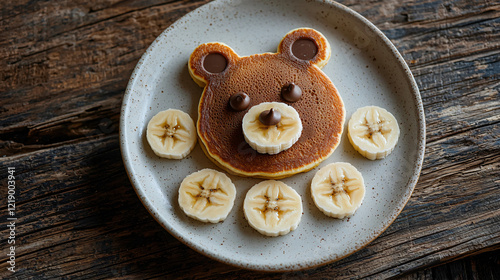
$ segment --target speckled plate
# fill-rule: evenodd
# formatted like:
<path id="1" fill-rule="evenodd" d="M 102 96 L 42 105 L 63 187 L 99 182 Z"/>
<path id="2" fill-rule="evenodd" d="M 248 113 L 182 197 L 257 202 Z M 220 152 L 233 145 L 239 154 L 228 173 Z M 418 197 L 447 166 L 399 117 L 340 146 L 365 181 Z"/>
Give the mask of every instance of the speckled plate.
<path id="1" fill-rule="evenodd" d="M 334 2 L 277 0 L 247 1 L 216 0 L 189 13 L 166 29 L 152 44 L 141 59 L 132 75 L 123 100 L 120 127 L 121 150 L 128 175 L 141 201 L 158 222 L 170 233 L 188 246 L 205 255 L 226 263 L 254 270 L 285 271 L 309 268 L 338 260 L 360 249 L 376 238 L 393 222 L 408 200 L 418 179 L 425 146 L 425 129 L 423 109 L 418 89 L 408 67 L 394 46 L 375 26 L 354 11 Z M 302 197 L 304 209 L 302 220 L 297 229 L 285 236 L 271 238 L 263 236 L 249 226 L 242 211 L 243 199 L 248 189 L 261 180 L 230 176 L 237 188 L 237 195 L 234 207 L 226 220 L 218 224 L 205 224 L 191 219 L 184 215 L 177 202 L 178 187 L 185 176 L 203 168 L 219 169 L 206 157 L 198 144 L 191 154 L 183 160 L 169 160 L 156 157 L 146 142 L 146 126 L 151 117 L 161 110 L 176 108 L 189 113 L 193 119 L 197 120 L 197 106 L 202 90 L 190 77 L 187 65 L 189 55 L 199 44 L 215 41 L 227 43 L 241 56 L 276 51 L 279 41 L 289 31 L 299 27 L 312 27 L 326 36 L 332 48 L 332 57 L 323 69 L 337 87 L 345 103 L 347 120 L 357 108 L 369 105 L 378 105 L 393 113 L 400 123 L 401 135 L 397 148 L 386 159 L 375 161 L 366 160 L 353 149 L 344 133 L 340 145 L 333 154 L 316 169 L 284 179 L 285 183 L 294 188 Z M 330 162 L 350 162 L 364 175 L 367 191 L 363 204 L 352 217 L 342 220 L 328 218 L 316 208 L 311 198 L 309 187 L 311 179 L 319 168 Z"/>

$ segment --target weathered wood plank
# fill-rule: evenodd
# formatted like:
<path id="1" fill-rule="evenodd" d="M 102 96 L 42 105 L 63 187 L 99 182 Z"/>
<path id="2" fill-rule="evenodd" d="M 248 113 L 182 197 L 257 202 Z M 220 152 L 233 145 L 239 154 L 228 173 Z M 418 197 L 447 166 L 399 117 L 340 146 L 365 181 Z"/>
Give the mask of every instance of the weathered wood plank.
<path id="1" fill-rule="evenodd" d="M 475 279 L 492 280 L 500 278 L 500 255 L 495 251 L 491 252 L 487 252 L 477 256 L 472 256 L 447 264 L 411 273 L 407 275 L 396 278 L 402 280 L 427 280 L 433 279 L 437 280 L 444 279 Z"/>
<path id="2" fill-rule="evenodd" d="M 129 78 L 138 60 L 148 46 L 164 29 L 189 10 L 193 9 L 207 1 L 183 1 L 150 3 L 135 1 L 117 2 L 85 1 L 81 3 L 53 1 L 31 5 L 27 13 L 4 19 L 0 28 L 0 90 L 2 97 L 0 113 L 0 153 L 4 155 L 12 155 L 55 146 L 84 139 L 90 135 L 103 135 L 102 126 L 117 125 L 120 111 L 121 99 Z M 16 13 L 14 9 L 5 13 Z"/>
<path id="3" fill-rule="evenodd" d="M 143 265 L 156 259 L 160 260 L 169 253 L 179 257 L 178 266 L 192 258 L 196 259 L 198 254 L 188 249 L 182 244 L 164 231 L 147 212 L 138 199 L 125 174 L 118 145 L 117 134 L 101 139 L 97 139 L 74 145 L 68 145 L 7 160 L 1 160 L 0 170 L 5 170 L 5 166 L 15 166 L 19 193 L 16 213 L 18 226 L 16 236 L 18 271 L 18 277 L 38 275 L 44 278 L 61 276 L 112 277 L 116 271 L 128 269 L 140 273 L 144 267 L 137 266 L 136 262 Z M 0 275 L 7 276 L 6 264 L 5 255 L 1 255 Z M 2 227 L 2 245 L 7 232 Z M 2 210 L 0 220 L 6 220 L 6 213 Z M 7 189 L 1 188 L 0 195 L 4 197 Z"/>

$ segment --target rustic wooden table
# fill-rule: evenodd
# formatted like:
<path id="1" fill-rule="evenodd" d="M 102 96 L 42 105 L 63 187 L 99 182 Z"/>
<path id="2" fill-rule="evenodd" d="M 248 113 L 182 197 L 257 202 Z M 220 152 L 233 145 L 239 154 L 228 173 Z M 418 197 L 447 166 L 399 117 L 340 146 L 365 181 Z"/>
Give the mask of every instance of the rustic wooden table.
<path id="1" fill-rule="evenodd" d="M 0 206 L 0 279 L 111 278 L 143 279 L 152 278 L 198 278 L 317 279 L 386 278 L 417 279 L 440 278 L 500 279 L 500 137 L 500 3 L 496 1 L 449 1 L 441 0 L 403 1 L 389 0 L 360 1 L 346 0 L 340 1 L 366 17 L 382 30 L 400 51 L 410 67 L 421 90 L 427 125 L 426 155 L 420 179 L 409 202 L 395 222 L 378 238 L 365 248 L 340 261 L 310 270 L 286 273 L 264 273 L 243 270 L 217 262 L 195 252 L 167 233 L 148 213 L 137 197 L 126 175 L 119 148 L 118 127 L 122 97 L 132 70 L 147 47 L 163 30 L 179 18 L 208 1 L 117 1 L 46 1 L 9 0 L 0 2 Z M 15 212 L 9 213 L 9 189 L 15 204 Z M 9 272 L 11 255 L 15 256 L 15 273 Z"/>

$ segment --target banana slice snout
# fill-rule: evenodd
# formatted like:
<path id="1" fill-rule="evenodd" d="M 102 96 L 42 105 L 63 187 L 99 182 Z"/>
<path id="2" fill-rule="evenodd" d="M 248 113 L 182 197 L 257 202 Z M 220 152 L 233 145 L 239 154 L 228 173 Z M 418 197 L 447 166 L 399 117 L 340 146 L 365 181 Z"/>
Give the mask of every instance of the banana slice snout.
<path id="1" fill-rule="evenodd" d="M 187 216 L 200 221 L 205 222 L 217 223 L 226 219 L 233 206 L 236 195 L 236 188 L 228 176 L 221 172 L 210 169 L 203 169 L 187 176 L 182 182 L 179 189 L 178 203 Z"/>
<path id="2" fill-rule="evenodd" d="M 332 217 L 341 219 L 352 215 L 360 207 L 365 195 L 365 187 L 362 175 L 355 167 L 348 163 L 331 163 L 321 168 L 314 176 L 311 185 L 311 192 L 314 203 L 325 215 Z"/>
<path id="3" fill-rule="evenodd" d="M 242 122 L 243 132 L 246 142 L 255 150 L 259 153 L 276 154 L 289 148 L 299 139 L 302 131 L 302 123 L 299 115 L 294 108 L 286 104 L 278 102 L 265 102 L 254 106 L 244 115 Z M 279 122 L 269 124 L 263 123 L 261 113 L 265 112 L 276 111 L 280 116 Z"/>
<path id="4" fill-rule="evenodd" d="M 164 158 L 175 159 L 181 159 L 187 156 L 194 148 L 197 140 L 196 128 L 192 119 L 187 113 L 176 109 L 169 109 L 158 113 L 149 121 L 146 132 L 147 140 L 153 151 L 157 155 Z"/>
<path id="5" fill-rule="evenodd" d="M 244 214 L 251 227 L 255 229 L 260 233 L 267 236 L 275 236 L 284 235 L 297 228 L 302 216 L 302 201 L 300 195 L 292 188 L 280 181 L 271 180 L 267 180 L 254 185 L 247 193 L 244 202 Z"/>
<path id="6" fill-rule="evenodd" d="M 390 154 L 394 149 L 397 143 L 400 133 L 398 124 L 394 116 L 385 109 L 375 106 L 366 106 L 358 109 L 351 117 L 348 124 L 348 136 L 349 140 L 355 149 L 362 155 L 370 160 L 381 159 Z"/>

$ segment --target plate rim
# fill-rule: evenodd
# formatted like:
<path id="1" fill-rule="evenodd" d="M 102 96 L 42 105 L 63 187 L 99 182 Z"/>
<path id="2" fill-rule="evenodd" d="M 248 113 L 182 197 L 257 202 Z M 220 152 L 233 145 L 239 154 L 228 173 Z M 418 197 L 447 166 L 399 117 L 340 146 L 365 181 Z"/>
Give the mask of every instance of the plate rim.
<path id="1" fill-rule="evenodd" d="M 260 265 L 234 261 L 230 258 L 219 254 L 213 254 L 204 250 L 196 244 L 186 240 L 172 227 L 165 220 L 165 222 L 152 210 L 155 208 L 152 203 L 147 197 L 143 188 L 139 187 L 140 183 L 135 178 L 132 171 L 134 169 L 130 160 L 128 151 L 127 142 L 124 138 L 124 130 L 126 126 L 125 115 L 127 104 L 142 68 L 143 63 L 149 57 L 149 53 L 158 45 L 159 39 L 175 27 L 176 23 L 192 15 L 201 8 L 221 2 L 226 2 L 231 0 L 215 0 L 202 5 L 180 17 L 163 30 L 148 47 L 137 63 L 131 75 L 124 94 L 121 107 L 119 129 L 119 134 L 120 150 L 126 173 L 139 199 L 151 216 L 170 234 L 185 245 L 199 253 L 210 258 L 223 263 L 245 269 L 257 271 L 278 272 L 286 272 L 310 269 L 332 263 L 349 256 L 364 248 L 380 236 L 396 219 L 409 201 L 418 181 L 422 167 L 425 154 L 426 136 L 426 130 L 425 117 L 422 100 L 418 86 L 409 67 L 398 50 L 382 31 L 362 15 L 348 7 L 332 0 L 321 1 L 319 0 L 312 1 L 311 3 L 321 2 L 349 15 L 368 27 L 370 31 L 377 35 L 391 52 L 400 66 L 404 71 L 404 76 L 410 86 L 410 90 L 417 109 L 417 132 L 419 139 L 417 145 L 417 152 L 416 159 L 413 165 L 413 171 L 405 187 L 406 191 L 404 194 L 402 203 L 397 205 L 395 209 L 395 213 L 383 227 L 365 243 L 346 254 L 324 261 L 320 261 L 310 262 L 305 265 L 295 265 L 291 268 L 287 267 Z"/>

